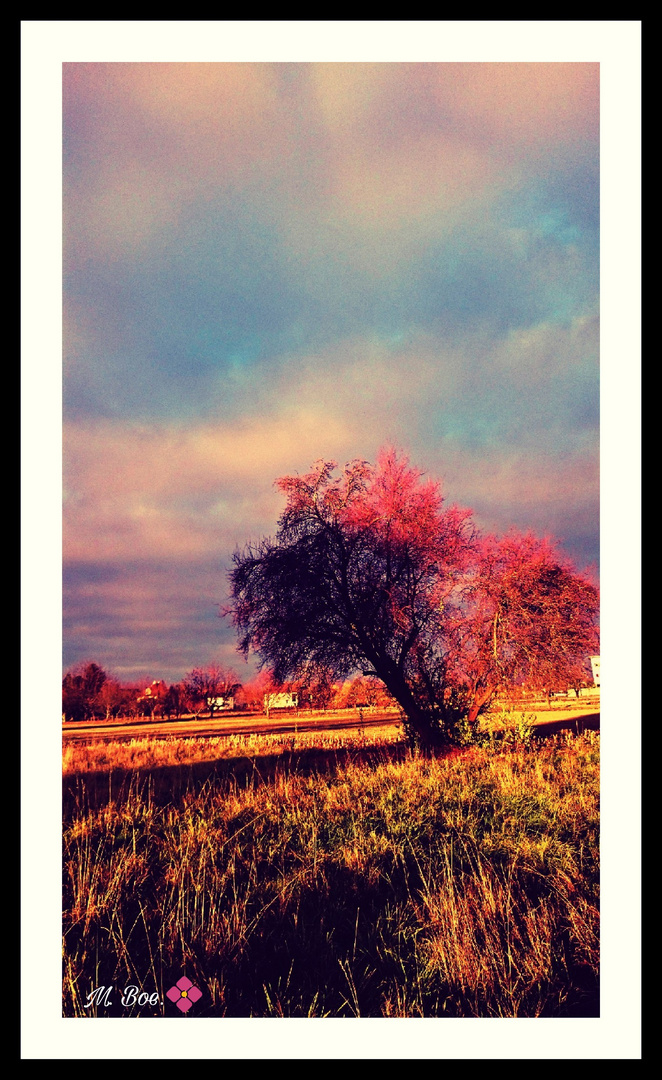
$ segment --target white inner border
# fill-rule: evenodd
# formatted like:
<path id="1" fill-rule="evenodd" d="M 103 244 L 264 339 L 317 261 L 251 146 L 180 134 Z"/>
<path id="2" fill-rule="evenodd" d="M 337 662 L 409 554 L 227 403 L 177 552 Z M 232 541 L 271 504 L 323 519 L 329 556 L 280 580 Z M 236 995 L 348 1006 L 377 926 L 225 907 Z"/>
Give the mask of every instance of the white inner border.
<path id="1" fill-rule="evenodd" d="M 641 925 L 640 740 L 640 295 L 641 25 L 640 21 L 418 22 L 261 22 L 23 21 L 22 26 L 22 473 L 22 1058 L 293 1058 L 640 1058 Z M 601 392 L 602 740 L 602 1011 L 599 1020 L 436 1020 L 316 1020 L 200 1019 L 182 1028 L 182 1019 L 93 1021 L 61 1018 L 61 790 L 60 786 L 61 580 L 61 66 L 64 61 L 226 61 L 597 61 L 601 64 Z"/>

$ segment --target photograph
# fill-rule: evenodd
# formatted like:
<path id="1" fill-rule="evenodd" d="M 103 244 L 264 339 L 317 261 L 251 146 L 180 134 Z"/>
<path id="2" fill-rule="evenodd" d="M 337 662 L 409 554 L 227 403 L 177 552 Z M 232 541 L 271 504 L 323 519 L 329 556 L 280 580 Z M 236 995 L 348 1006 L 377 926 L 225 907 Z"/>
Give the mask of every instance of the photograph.
<path id="1" fill-rule="evenodd" d="M 553 1046 L 555 1023 L 605 1020 L 613 971 L 601 928 L 604 882 L 600 851 L 612 851 L 601 827 L 601 624 L 605 620 L 606 687 L 618 662 L 600 588 L 610 504 L 603 491 L 612 432 L 605 427 L 604 293 L 604 97 L 601 59 L 446 55 L 318 57 L 315 47 L 275 56 L 257 44 L 252 55 L 180 54 L 73 50 L 60 61 L 61 395 L 53 411 L 61 447 L 60 685 L 61 689 L 61 1017 L 90 1046 L 103 1018 L 120 1043 L 129 1029 L 191 1042 L 210 1024 L 180 1029 L 185 1020 L 252 1021 L 227 1056 L 473 1056 L 450 1041 L 457 1022 L 524 1022 L 529 1038 Z M 426 1031 L 419 1045 L 374 1042 L 387 1019 L 390 1031 Z M 261 1033 L 284 1029 L 308 1032 L 308 1043 Z M 355 1050 L 359 1031 L 373 1034 L 367 1050 Z M 317 41 L 325 24 L 306 24 Z"/>

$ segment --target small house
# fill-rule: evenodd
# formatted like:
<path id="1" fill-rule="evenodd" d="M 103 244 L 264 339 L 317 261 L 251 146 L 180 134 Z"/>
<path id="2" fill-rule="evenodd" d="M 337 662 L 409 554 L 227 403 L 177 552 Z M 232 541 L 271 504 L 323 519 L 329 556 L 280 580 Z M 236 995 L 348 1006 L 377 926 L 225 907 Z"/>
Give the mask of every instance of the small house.
<path id="1" fill-rule="evenodd" d="M 265 711 L 278 708 L 298 708 L 298 694 L 290 692 L 273 692 L 264 695 L 264 707 Z"/>

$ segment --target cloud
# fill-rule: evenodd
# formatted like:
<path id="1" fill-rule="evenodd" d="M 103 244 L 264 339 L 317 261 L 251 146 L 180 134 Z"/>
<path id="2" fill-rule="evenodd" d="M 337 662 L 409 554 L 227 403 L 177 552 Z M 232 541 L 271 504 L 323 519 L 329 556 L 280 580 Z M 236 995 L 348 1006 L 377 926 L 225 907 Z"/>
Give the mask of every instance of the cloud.
<path id="1" fill-rule="evenodd" d="M 67 426 L 65 433 L 65 557 L 80 560 L 123 560 L 134 557 L 200 560 L 243 541 L 256 521 L 272 520 L 278 501 L 271 488 L 276 475 L 288 471 L 293 458 L 318 456 L 320 416 L 300 414 L 295 427 L 288 419 L 248 422 L 232 427 L 202 425 L 193 430 L 173 426 L 142 427 L 115 422 Z M 330 424 L 326 425 L 326 445 L 343 433 L 330 434 Z"/>
<path id="2" fill-rule="evenodd" d="M 598 106 L 598 64 L 223 64 L 66 64 L 64 73 L 65 171 L 70 242 L 81 254 L 114 261 L 147 243 L 159 245 L 161 234 L 187 218 L 190 205 L 228 197 L 234 204 L 247 198 L 259 214 L 298 248 L 314 243 L 314 225 L 326 222 L 384 236 L 421 223 L 436 236 L 507 191 L 520 188 L 526 175 L 568 176 L 591 159 L 597 170 Z"/>
<path id="3" fill-rule="evenodd" d="M 435 82 L 440 106 L 450 101 L 454 120 L 474 139 L 485 138 L 494 149 L 515 145 L 527 153 L 549 154 L 552 148 L 566 147 L 575 154 L 585 152 L 587 142 L 596 146 L 599 132 L 599 65 L 595 63 L 515 63 L 461 64 L 437 65 Z"/>
<path id="4" fill-rule="evenodd" d="M 114 563 L 66 562 L 64 575 L 65 617 L 65 641 L 63 661 L 65 670 L 86 659 L 94 659 L 123 682 L 156 677 L 175 682 L 195 666 L 216 661 L 243 670 L 243 662 L 237 653 L 235 635 L 228 621 L 220 617 L 220 608 L 227 600 L 227 581 L 224 569 L 217 560 L 196 563 L 138 560 L 134 562 Z"/>

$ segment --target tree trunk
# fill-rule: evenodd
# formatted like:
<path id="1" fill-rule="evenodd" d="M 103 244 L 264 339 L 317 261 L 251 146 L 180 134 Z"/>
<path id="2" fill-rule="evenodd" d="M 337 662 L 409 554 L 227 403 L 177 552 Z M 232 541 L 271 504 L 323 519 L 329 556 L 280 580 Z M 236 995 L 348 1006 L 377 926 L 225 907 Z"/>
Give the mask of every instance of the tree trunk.
<path id="1" fill-rule="evenodd" d="M 467 721 L 471 724 L 475 723 L 483 706 L 490 700 L 494 693 L 494 688 L 488 684 L 483 690 L 477 690 L 474 694 L 474 699 L 469 709 L 467 716 Z"/>
<path id="2" fill-rule="evenodd" d="M 406 681 L 394 664 L 389 670 L 384 670 L 384 665 L 374 664 L 375 670 L 393 697 L 403 710 L 414 731 L 424 747 L 431 748 L 440 745 L 443 741 L 438 731 L 434 727 L 429 713 L 420 707 Z"/>

